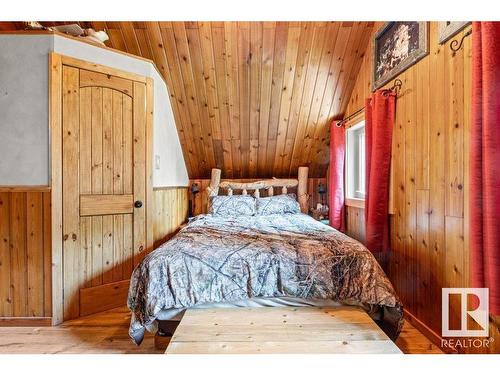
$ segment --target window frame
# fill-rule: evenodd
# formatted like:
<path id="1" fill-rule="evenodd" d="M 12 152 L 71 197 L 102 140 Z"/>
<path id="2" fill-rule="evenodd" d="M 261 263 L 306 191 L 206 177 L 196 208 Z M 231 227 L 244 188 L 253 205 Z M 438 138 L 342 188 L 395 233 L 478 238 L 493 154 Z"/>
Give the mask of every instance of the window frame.
<path id="1" fill-rule="evenodd" d="M 366 172 L 365 155 L 366 149 L 365 126 L 364 116 L 358 116 L 347 125 L 346 123 L 345 140 L 346 148 L 345 199 L 347 205 L 364 208 L 365 198 L 366 200 L 365 181 Z"/>

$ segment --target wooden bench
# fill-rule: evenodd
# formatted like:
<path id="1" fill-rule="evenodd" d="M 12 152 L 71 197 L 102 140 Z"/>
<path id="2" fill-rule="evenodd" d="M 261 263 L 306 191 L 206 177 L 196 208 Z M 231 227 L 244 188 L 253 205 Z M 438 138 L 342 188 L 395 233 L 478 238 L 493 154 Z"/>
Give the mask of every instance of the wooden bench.
<path id="1" fill-rule="evenodd" d="M 354 307 L 278 307 L 262 308 L 234 308 L 190 309 L 185 313 L 166 350 L 166 354 L 200 354 L 307 353 L 401 353 L 399 349 L 362 309 Z"/>

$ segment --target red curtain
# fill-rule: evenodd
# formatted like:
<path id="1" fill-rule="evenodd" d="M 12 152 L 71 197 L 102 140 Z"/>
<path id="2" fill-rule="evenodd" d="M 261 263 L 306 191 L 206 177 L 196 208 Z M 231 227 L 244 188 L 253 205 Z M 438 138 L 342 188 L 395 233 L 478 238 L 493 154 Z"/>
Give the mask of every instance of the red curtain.
<path id="1" fill-rule="evenodd" d="M 345 151 L 345 130 L 344 126 L 337 126 L 338 122 L 334 121 L 331 125 L 330 132 L 330 138 L 329 191 L 329 216 L 330 226 L 343 232 L 345 228 L 344 207 L 344 173 Z"/>
<path id="2" fill-rule="evenodd" d="M 389 244 L 389 231 L 388 212 L 392 135 L 395 112 L 396 95 L 393 91 L 385 90 L 379 90 L 366 100 L 365 109 L 365 129 L 366 183 L 365 215 L 366 231 L 366 245 L 368 249 L 375 253 L 388 250 Z"/>
<path id="3" fill-rule="evenodd" d="M 472 115 L 470 147 L 470 237 L 472 285 L 476 287 L 488 287 L 490 312 L 495 315 L 500 315 L 500 23 L 492 22 L 474 22 L 472 36 L 472 83 Z"/>

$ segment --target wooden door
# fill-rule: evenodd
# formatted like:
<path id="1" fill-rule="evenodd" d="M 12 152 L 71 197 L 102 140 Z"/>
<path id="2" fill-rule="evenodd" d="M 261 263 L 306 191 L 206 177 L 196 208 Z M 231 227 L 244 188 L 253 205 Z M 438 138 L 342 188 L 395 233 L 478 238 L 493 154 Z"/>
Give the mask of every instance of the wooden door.
<path id="1" fill-rule="evenodd" d="M 147 248 L 146 196 L 147 176 L 147 144 L 146 83 L 114 75 L 68 65 L 62 64 L 62 129 L 63 281 L 64 320 L 70 319 L 125 305 L 130 276 L 134 266 L 140 261 Z"/>

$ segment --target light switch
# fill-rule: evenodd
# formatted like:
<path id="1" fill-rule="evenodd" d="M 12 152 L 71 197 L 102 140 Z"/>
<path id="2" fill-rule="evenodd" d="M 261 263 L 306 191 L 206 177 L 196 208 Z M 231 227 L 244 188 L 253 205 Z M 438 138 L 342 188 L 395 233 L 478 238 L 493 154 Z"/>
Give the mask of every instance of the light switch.
<path id="1" fill-rule="evenodd" d="M 155 169 L 159 170 L 160 168 L 160 157 L 159 155 L 155 155 Z"/>

